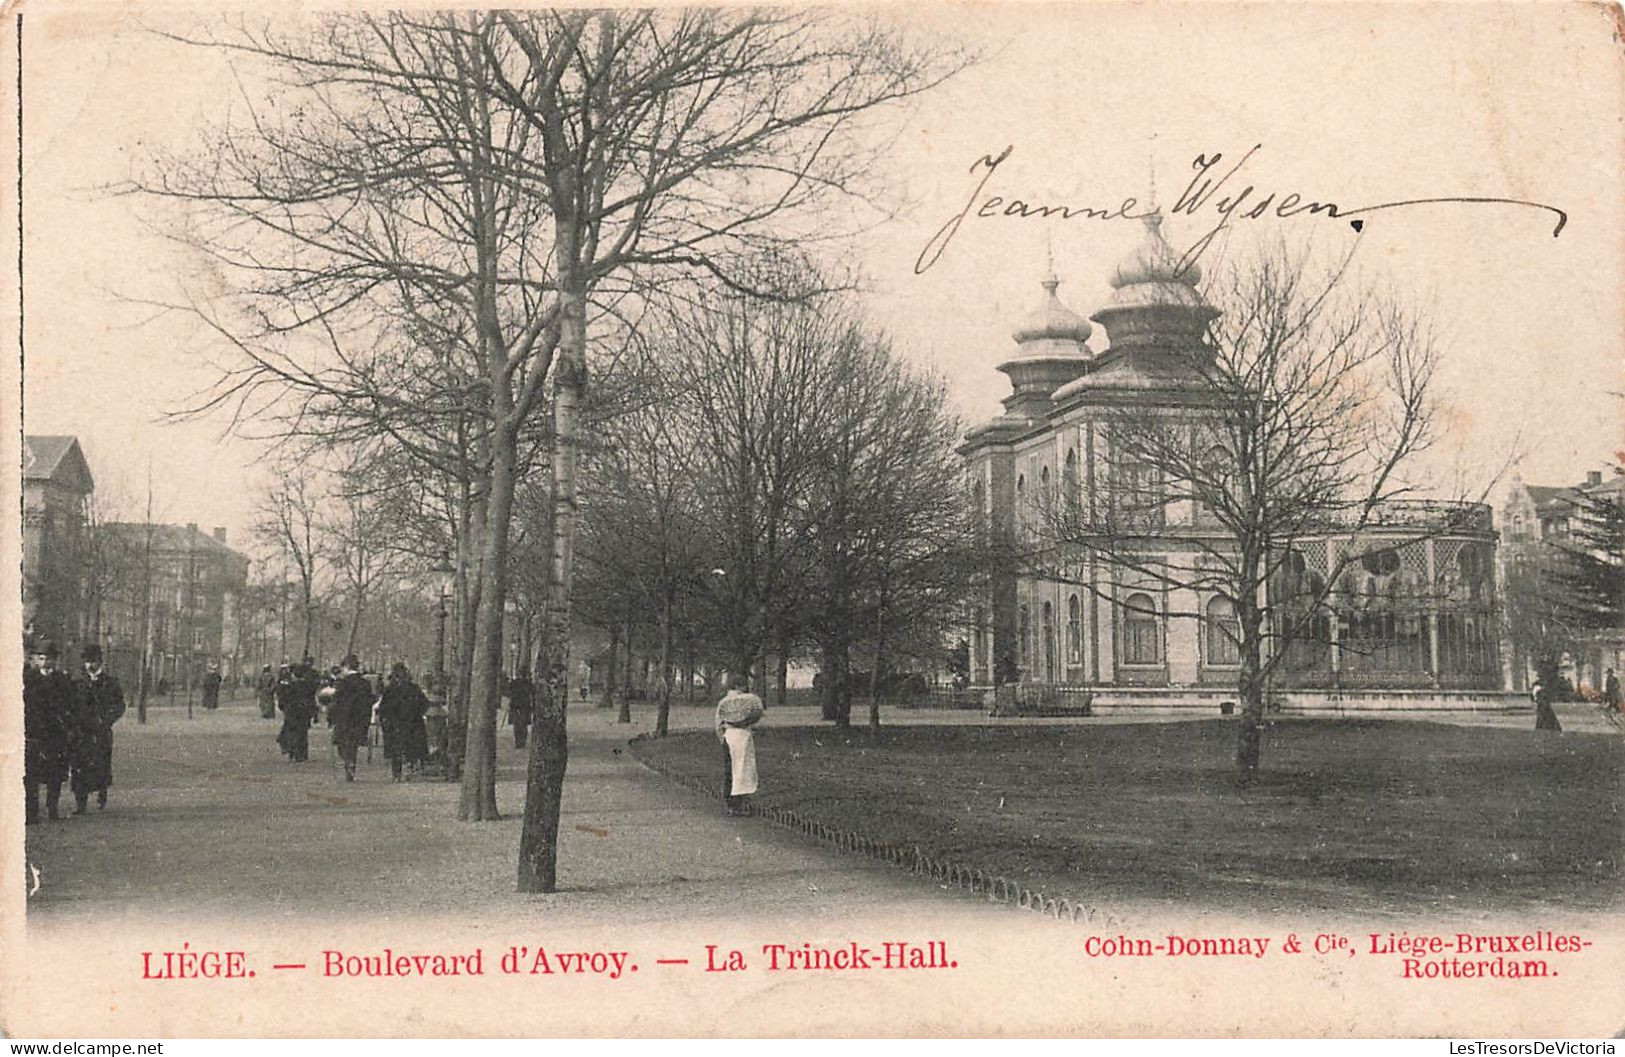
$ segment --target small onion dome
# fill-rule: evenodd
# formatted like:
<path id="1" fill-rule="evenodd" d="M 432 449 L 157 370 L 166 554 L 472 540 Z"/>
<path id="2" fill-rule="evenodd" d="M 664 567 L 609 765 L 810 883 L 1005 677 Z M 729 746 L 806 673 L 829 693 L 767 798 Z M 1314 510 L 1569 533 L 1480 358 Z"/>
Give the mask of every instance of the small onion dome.
<path id="1" fill-rule="evenodd" d="M 1142 222 L 1146 230 L 1146 237 L 1117 267 L 1109 283 L 1115 289 L 1144 283 L 1177 282 L 1194 287 L 1201 279 L 1202 273 L 1194 260 L 1182 266 L 1181 256 L 1167 242 L 1161 231 L 1163 219 L 1160 210 L 1142 217 Z"/>
<path id="2" fill-rule="evenodd" d="M 1169 244 L 1161 232 L 1162 218 L 1160 211 L 1144 217 L 1145 234 L 1139 245 L 1119 264 L 1109 280 L 1114 292 L 1106 304 L 1090 317 L 1106 327 L 1113 347 L 1148 344 L 1199 345 L 1207 324 L 1217 313 L 1195 288 L 1202 274 L 1194 261 L 1187 262 Z"/>
<path id="3" fill-rule="evenodd" d="M 1087 341 L 1092 331 L 1091 325 L 1084 316 L 1066 307 L 1056 295 L 1059 279 L 1052 273 L 1041 282 L 1045 294 L 1041 306 L 1018 326 L 1012 334 L 1018 344 L 1051 340 L 1082 344 Z"/>

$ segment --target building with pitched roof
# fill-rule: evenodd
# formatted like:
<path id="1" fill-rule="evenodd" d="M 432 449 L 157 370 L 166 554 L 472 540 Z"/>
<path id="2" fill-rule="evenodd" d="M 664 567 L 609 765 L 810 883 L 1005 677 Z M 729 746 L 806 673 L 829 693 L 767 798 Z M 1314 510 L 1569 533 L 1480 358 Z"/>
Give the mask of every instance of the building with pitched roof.
<path id="1" fill-rule="evenodd" d="M 24 627 L 34 636 L 52 640 L 64 649 L 78 642 L 85 634 L 87 613 L 85 584 L 86 526 L 89 501 L 94 489 L 94 479 L 77 439 L 71 435 L 24 436 L 22 475 L 22 596 Z"/>

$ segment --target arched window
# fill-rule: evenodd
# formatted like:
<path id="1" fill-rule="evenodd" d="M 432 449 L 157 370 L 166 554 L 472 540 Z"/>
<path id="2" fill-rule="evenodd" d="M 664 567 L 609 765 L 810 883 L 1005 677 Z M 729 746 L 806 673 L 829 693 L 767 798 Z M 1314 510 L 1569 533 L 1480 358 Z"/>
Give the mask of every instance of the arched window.
<path id="1" fill-rule="evenodd" d="M 1076 450 L 1069 448 L 1064 458 L 1062 479 L 1063 497 L 1062 507 L 1066 512 L 1069 520 L 1075 523 L 1079 520 L 1082 498 L 1079 481 Z"/>
<path id="2" fill-rule="evenodd" d="M 1029 512 L 1026 505 L 1025 482 L 1025 474 L 1018 474 L 1015 487 L 1015 520 L 1018 536 L 1022 538 L 1026 537 L 1030 523 Z M 1021 652 L 1025 661 L 1026 653 L 1025 648 Z"/>
<path id="3" fill-rule="evenodd" d="M 1122 656 L 1124 665 L 1156 665 L 1161 663 L 1160 632 L 1157 606 L 1152 597 L 1145 593 L 1135 593 L 1128 596 L 1122 604 L 1123 649 Z"/>
<path id="4" fill-rule="evenodd" d="M 1222 596 L 1214 596 L 1206 606 L 1207 664 L 1217 666 L 1234 666 L 1240 664 L 1240 627 L 1234 605 L 1231 600 Z"/>
<path id="5" fill-rule="evenodd" d="M 1067 600 L 1067 654 L 1068 664 L 1079 665 L 1083 663 L 1081 608 L 1079 597 L 1072 593 Z"/>

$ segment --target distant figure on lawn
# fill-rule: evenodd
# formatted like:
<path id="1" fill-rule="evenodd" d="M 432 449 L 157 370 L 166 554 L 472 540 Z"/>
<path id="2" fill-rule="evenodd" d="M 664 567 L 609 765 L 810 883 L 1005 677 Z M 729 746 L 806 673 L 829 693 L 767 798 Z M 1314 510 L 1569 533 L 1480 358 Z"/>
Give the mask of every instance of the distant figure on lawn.
<path id="1" fill-rule="evenodd" d="M 1604 702 L 1609 711 L 1620 712 L 1622 703 L 1620 683 L 1614 669 L 1608 668 L 1606 674 L 1604 692 Z"/>
<path id="2" fill-rule="evenodd" d="M 354 781 L 359 747 L 366 742 L 371 722 L 373 698 L 371 687 L 359 670 L 359 661 L 353 653 L 344 659 L 328 713 L 328 725 L 332 730 L 332 740 L 343 762 L 346 781 Z"/>
<path id="3" fill-rule="evenodd" d="M 283 725 L 277 739 L 278 744 L 293 763 L 308 761 L 308 739 L 309 731 L 317 716 L 316 696 L 319 688 L 319 680 L 310 657 L 306 656 L 299 664 L 285 667 L 276 689 L 277 704 L 284 714 Z"/>
<path id="4" fill-rule="evenodd" d="M 28 662 L 23 674 L 23 691 L 25 730 L 25 753 L 26 825 L 39 822 L 39 789 L 45 787 L 48 818 L 58 820 L 61 786 L 68 776 L 77 732 L 75 725 L 75 690 L 71 678 L 56 668 L 58 650 L 54 643 L 46 641 L 25 646 Z"/>
<path id="5" fill-rule="evenodd" d="M 426 694 L 413 682 L 406 664 L 397 661 L 391 668 L 383 689 L 378 711 L 385 756 L 390 759 L 392 781 L 403 781 L 403 764 L 415 773 L 428 757 L 428 742 L 425 724 L 425 716 L 430 706 Z"/>
<path id="6" fill-rule="evenodd" d="M 1536 730 L 1561 731 L 1561 726 L 1552 705 L 1556 694 L 1554 687 L 1538 677 L 1531 688 L 1531 695 L 1535 703 L 1536 715 Z"/>
<path id="7" fill-rule="evenodd" d="M 276 704 L 276 689 L 277 679 L 270 664 L 265 664 L 256 677 L 256 696 L 262 718 L 271 719 L 275 718 Z"/>
<path id="8" fill-rule="evenodd" d="M 216 662 L 211 661 L 208 665 L 202 684 L 202 705 L 205 710 L 213 710 L 218 709 L 222 679 Z"/>
<path id="9" fill-rule="evenodd" d="M 534 702 L 534 687 L 526 667 L 521 667 L 508 685 L 509 704 L 508 711 L 508 720 L 513 729 L 514 743 L 516 748 L 525 748 L 531 722 Z"/>
<path id="10" fill-rule="evenodd" d="M 724 749 L 725 777 L 724 787 L 725 813 L 731 816 L 745 814 L 745 798 L 757 792 L 758 784 L 756 757 L 752 727 L 764 714 L 764 705 L 761 698 L 749 691 L 749 673 L 734 674 L 730 680 L 731 689 L 721 698 L 717 706 L 715 727 L 717 736 Z"/>
<path id="11" fill-rule="evenodd" d="M 79 737 L 74 748 L 71 781 L 76 803 L 75 814 L 86 814 L 90 793 L 96 793 L 98 809 L 105 809 L 112 778 L 113 726 L 125 713 L 126 705 L 118 679 L 104 671 L 102 651 L 98 644 L 88 644 L 82 652 L 85 677 L 76 687 Z"/>

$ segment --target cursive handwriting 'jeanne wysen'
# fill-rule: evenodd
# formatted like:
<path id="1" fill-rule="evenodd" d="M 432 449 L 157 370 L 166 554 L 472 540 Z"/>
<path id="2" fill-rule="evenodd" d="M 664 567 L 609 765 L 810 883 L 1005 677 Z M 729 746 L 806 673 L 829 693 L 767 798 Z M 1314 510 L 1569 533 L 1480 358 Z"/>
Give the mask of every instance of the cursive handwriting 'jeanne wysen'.
<path id="1" fill-rule="evenodd" d="M 1552 236 L 1560 235 L 1569 217 L 1563 209 L 1545 203 L 1501 197 L 1469 196 L 1420 197 L 1346 209 L 1331 201 L 1306 200 L 1299 192 L 1260 191 L 1257 186 L 1234 178 L 1263 146 L 1258 143 L 1225 169 L 1223 153 L 1197 154 L 1191 164 L 1193 175 L 1168 212 L 1190 216 L 1217 215 L 1217 222 L 1182 254 L 1181 269 L 1192 265 L 1234 220 L 1289 219 L 1304 216 L 1345 220 L 1359 234 L 1365 221 L 1354 218 L 1384 210 L 1431 204 L 1507 205 L 1546 211 L 1556 216 Z M 1135 197 L 1127 197 L 1114 207 L 1038 203 L 984 192 L 1002 164 L 1014 153 L 1014 146 L 1009 144 L 998 154 L 983 155 L 968 170 L 977 180 L 962 209 L 940 226 L 923 247 L 914 265 L 915 274 L 922 274 L 938 262 L 957 235 L 965 219 L 973 215 L 978 219 L 1045 218 L 1100 220 L 1141 220 L 1161 210 L 1157 205 L 1143 206 Z"/>

